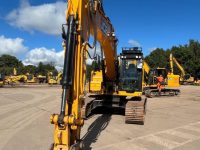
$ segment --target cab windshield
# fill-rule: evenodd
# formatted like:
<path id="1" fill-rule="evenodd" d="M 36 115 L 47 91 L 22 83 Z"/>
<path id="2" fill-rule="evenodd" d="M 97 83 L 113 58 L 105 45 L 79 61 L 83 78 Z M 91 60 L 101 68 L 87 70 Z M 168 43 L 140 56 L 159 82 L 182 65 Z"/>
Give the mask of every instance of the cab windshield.
<path id="1" fill-rule="evenodd" d="M 130 79 L 135 80 L 137 79 L 137 69 L 136 60 L 130 60 L 132 59 L 127 60 L 126 59 L 122 60 L 121 69 L 120 67 L 121 72 L 120 74 L 120 78 L 126 79 Z"/>
<path id="2" fill-rule="evenodd" d="M 141 77 L 141 73 L 142 69 L 139 67 L 138 68 L 138 64 L 137 60 L 131 59 L 122 59 L 121 62 L 120 68 L 119 85 L 119 89 L 122 90 L 129 92 L 139 91 L 141 87 L 140 88 Z"/>

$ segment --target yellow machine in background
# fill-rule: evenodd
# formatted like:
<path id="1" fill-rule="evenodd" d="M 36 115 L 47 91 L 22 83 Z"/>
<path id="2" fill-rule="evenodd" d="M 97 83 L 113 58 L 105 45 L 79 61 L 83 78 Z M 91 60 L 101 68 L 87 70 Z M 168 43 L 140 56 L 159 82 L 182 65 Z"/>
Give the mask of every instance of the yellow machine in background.
<path id="1" fill-rule="evenodd" d="M 102 70 L 98 70 L 100 71 L 91 71 L 91 78 L 89 87 L 89 91 L 92 93 L 101 93 L 102 91 L 102 87 L 103 77 Z"/>
<path id="2" fill-rule="evenodd" d="M 27 73 L 26 75 L 27 77 L 27 83 L 31 83 L 29 84 L 33 83 L 37 83 L 37 78 L 32 74 Z"/>
<path id="3" fill-rule="evenodd" d="M 60 72 L 59 71 L 58 75 L 53 75 L 53 73 L 52 72 L 48 72 L 48 84 L 50 85 L 61 84 L 62 77 L 62 73 Z"/>
<path id="4" fill-rule="evenodd" d="M 47 77 L 43 75 L 40 75 L 40 74 L 36 76 L 38 84 L 39 83 L 47 83 Z"/>
<path id="5" fill-rule="evenodd" d="M 51 149 L 57 150 L 84 149 L 83 144 L 80 137 L 81 127 L 84 123 L 83 115 L 84 116 L 88 117 L 96 107 L 119 108 L 124 109 L 125 113 L 125 119 L 126 123 L 134 123 L 139 122 L 144 123 L 146 99 L 142 97 L 142 67 L 143 55 L 141 51 L 133 48 L 127 49 L 124 48 L 120 56 L 120 62 L 118 63 L 116 46 L 117 48 L 117 39 L 112 25 L 109 18 L 105 14 L 102 4 L 102 1 L 98 0 L 70 0 L 68 3 L 68 7 L 66 12 L 67 30 L 67 34 L 63 24 L 63 32 L 62 36 L 64 40 L 63 45 L 65 51 L 62 87 L 61 109 L 59 114 L 55 114 L 51 115 L 51 123 L 54 124 L 54 142 Z M 102 68 L 103 79 L 102 86 L 102 93 L 89 96 L 92 100 L 84 107 L 86 94 L 85 88 L 86 72 L 86 60 L 88 55 L 88 49 L 90 48 L 95 52 L 97 40 L 98 41 L 103 52 L 104 56 L 104 64 Z M 93 46 L 89 44 L 89 39 L 92 34 L 94 38 Z"/>
<path id="6" fill-rule="evenodd" d="M 49 86 L 50 85 L 52 85 L 57 84 L 56 77 L 57 76 L 54 76 L 52 72 L 48 72 L 47 78 Z"/>
<path id="7" fill-rule="evenodd" d="M 6 80 L 7 84 L 11 84 L 12 85 L 22 83 L 26 83 L 27 81 L 27 76 L 25 75 L 18 75 L 16 76 L 9 76 Z"/>
<path id="8" fill-rule="evenodd" d="M 164 96 L 170 96 L 177 95 L 180 93 L 179 86 L 180 86 L 179 81 L 180 76 L 178 75 L 174 75 L 173 73 L 169 73 L 166 68 L 159 68 L 159 67 L 154 69 L 150 68 L 148 64 L 145 61 L 143 64 L 143 90 L 145 94 L 147 97 Z M 158 83 L 157 76 L 158 78 L 161 74 L 164 79 L 163 87 L 162 89 L 160 94 L 158 88 Z"/>
<path id="9" fill-rule="evenodd" d="M 174 71 L 174 66 L 173 61 L 175 63 L 181 72 L 180 81 L 181 84 L 194 84 L 194 76 L 193 78 L 190 74 L 186 74 L 184 69 L 172 54 L 171 52 L 170 57 L 170 68 L 173 75 Z"/>
<path id="10" fill-rule="evenodd" d="M 27 81 L 27 76 L 25 75 L 17 75 L 17 71 L 15 67 L 13 70 L 13 75 L 9 76 L 8 75 L 5 79 L 5 83 L 8 84 L 13 85 L 21 83 L 26 83 Z"/>

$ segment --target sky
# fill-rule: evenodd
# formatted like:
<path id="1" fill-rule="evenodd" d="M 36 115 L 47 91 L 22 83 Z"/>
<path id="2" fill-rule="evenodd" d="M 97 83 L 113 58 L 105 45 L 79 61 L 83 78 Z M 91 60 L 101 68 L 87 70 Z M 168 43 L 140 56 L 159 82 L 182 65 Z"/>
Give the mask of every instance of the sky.
<path id="1" fill-rule="evenodd" d="M 168 49 L 175 45 L 187 44 L 189 39 L 200 40 L 200 21 L 199 17 L 200 13 L 200 0 L 123 0 L 125 1 L 117 0 L 103 0 L 103 5 L 105 13 L 110 19 L 115 29 L 116 35 L 119 40 L 118 49 L 118 53 L 120 53 L 122 47 L 137 46 L 142 47 L 145 56 L 157 48 L 161 48 Z M 60 34 L 61 32 L 61 24 L 65 23 L 65 10 L 67 6 L 67 1 L 59 0 L 16 0 L 8 1 L 0 0 L 0 55 L 5 54 L 10 54 L 15 56 L 21 60 L 25 65 L 30 64 L 36 65 L 41 61 L 46 63 L 50 62 L 54 62 L 57 67 L 62 67 L 63 63 L 63 49 L 61 45 L 62 39 Z"/>

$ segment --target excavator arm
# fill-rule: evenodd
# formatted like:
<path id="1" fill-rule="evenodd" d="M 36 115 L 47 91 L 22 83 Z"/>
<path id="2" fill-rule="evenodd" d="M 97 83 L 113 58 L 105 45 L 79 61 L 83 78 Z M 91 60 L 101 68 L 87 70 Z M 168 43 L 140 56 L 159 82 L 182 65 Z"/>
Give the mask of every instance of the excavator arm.
<path id="1" fill-rule="evenodd" d="M 174 58 L 172 54 L 170 54 L 170 63 L 171 73 L 173 74 L 174 73 L 173 66 L 173 61 L 175 63 L 181 72 L 182 77 L 186 76 L 185 75 L 185 72 L 183 68 L 178 62 L 175 57 Z"/>
<path id="2" fill-rule="evenodd" d="M 182 84 L 194 84 L 194 76 L 193 78 L 190 74 L 186 74 L 184 69 L 176 59 L 171 53 L 170 56 L 170 67 L 173 75 L 173 61 L 175 63 L 181 72 L 181 76 L 180 80 Z"/>
<path id="3" fill-rule="evenodd" d="M 105 71 L 105 75 L 108 80 L 112 81 L 116 80 L 116 73 L 115 62 L 117 58 L 116 53 L 116 46 L 117 40 L 115 36 L 113 27 L 108 17 L 106 17 L 102 7 L 102 4 L 100 0 L 68 0 L 68 5 L 66 13 L 67 28 L 67 32 L 66 32 L 63 24 L 63 32 L 62 36 L 64 40 L 63 45 L 65 51 L 64 66 L 63 75 L 62 90 L 61 109 L 59 114 L 53 114 L 51 117 L 51 123 L 55 125 L 54 134 L 54 142 L 51 149 L 58 150 L 67 150 L 72 148 L 76 148 L 80 149 L 81 147 L 80 137 L 81 127 L 84 123 L 81 112 L 81 108 L 84 103 L 84 87 L 86 71 L 86 59 L 88 55 L 88 49 L 96 49 L 95 47 L 96 41 L 98 41 L 104 53 L 105 57 L 106 66 Z M 94 37 L 94 45 L 91 46 L 89 43 L 89 39 L 91 35 Z"/>

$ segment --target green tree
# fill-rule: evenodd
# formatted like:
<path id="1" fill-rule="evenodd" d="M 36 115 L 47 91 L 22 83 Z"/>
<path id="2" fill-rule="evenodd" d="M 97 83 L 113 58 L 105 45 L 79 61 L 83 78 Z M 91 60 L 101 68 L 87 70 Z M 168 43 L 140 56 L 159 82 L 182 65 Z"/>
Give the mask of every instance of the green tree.
<path id="1" fill-rule="evenodd" d="M 41 61 L 38 65 L 37 69 L 36 70 L 36 74 L 47 75 L 48 72 L 54 72 L 52 73 L 57 74 L 58 73 L 55 67 L 56 66 L 54 66 L 50 64 L 43 64 Z"/>
<path id="2" fill-rule="evenodd" d="M 149 54 L 145 59 L 148 64 L 153 68 L 160 67 L 164 67 L 169 68 L 169 56 L 171 52 L 173 55 L 181 65 L 184 68 L 185 72 L 190 74 L 196 78 L 200 75 L 200 43 L 197 41 L 193 40 L 189 40 L 188 44 L 176 46 L 172 46 L 172 48 L 170 49 L 165 50 L 163 49 L 157 49 Z M 174 65 L 174 73 L 176 74 L 180 74 L 180 71 L 176 65 Z"/>
<path id="3" fill-rule="evenodd" d="M 163 51 L 165 50 L 161 48 L 157 48 L 157 49 L 150 53 L 150 55 L 145 58 L 145 60 L 149 65 L 151 68 L 164 67 L 166 67 L 168 62 L 168 59 L 166 55 L 166 51 Z"/>
<path id="4" fill-rule="evenodd" d="M 7 55 L 4 55 L 0 56 L 0 72 L 6 75 L 7 75 L 13 74 L 13 70 L 15 67 L 18 71 L 19 68 L 23 68 L 24 67 L 22 62 L 18 60 L 15 56 Z"/>
<path id="5" fill-rule="evenodd" d="M 24 74 L 27 73 L 32 74 L 36 74 L 37 67 L 33 65 L 26 65 L 28 66 L 24 66 L 23 74 L 24 72 Z"/>

